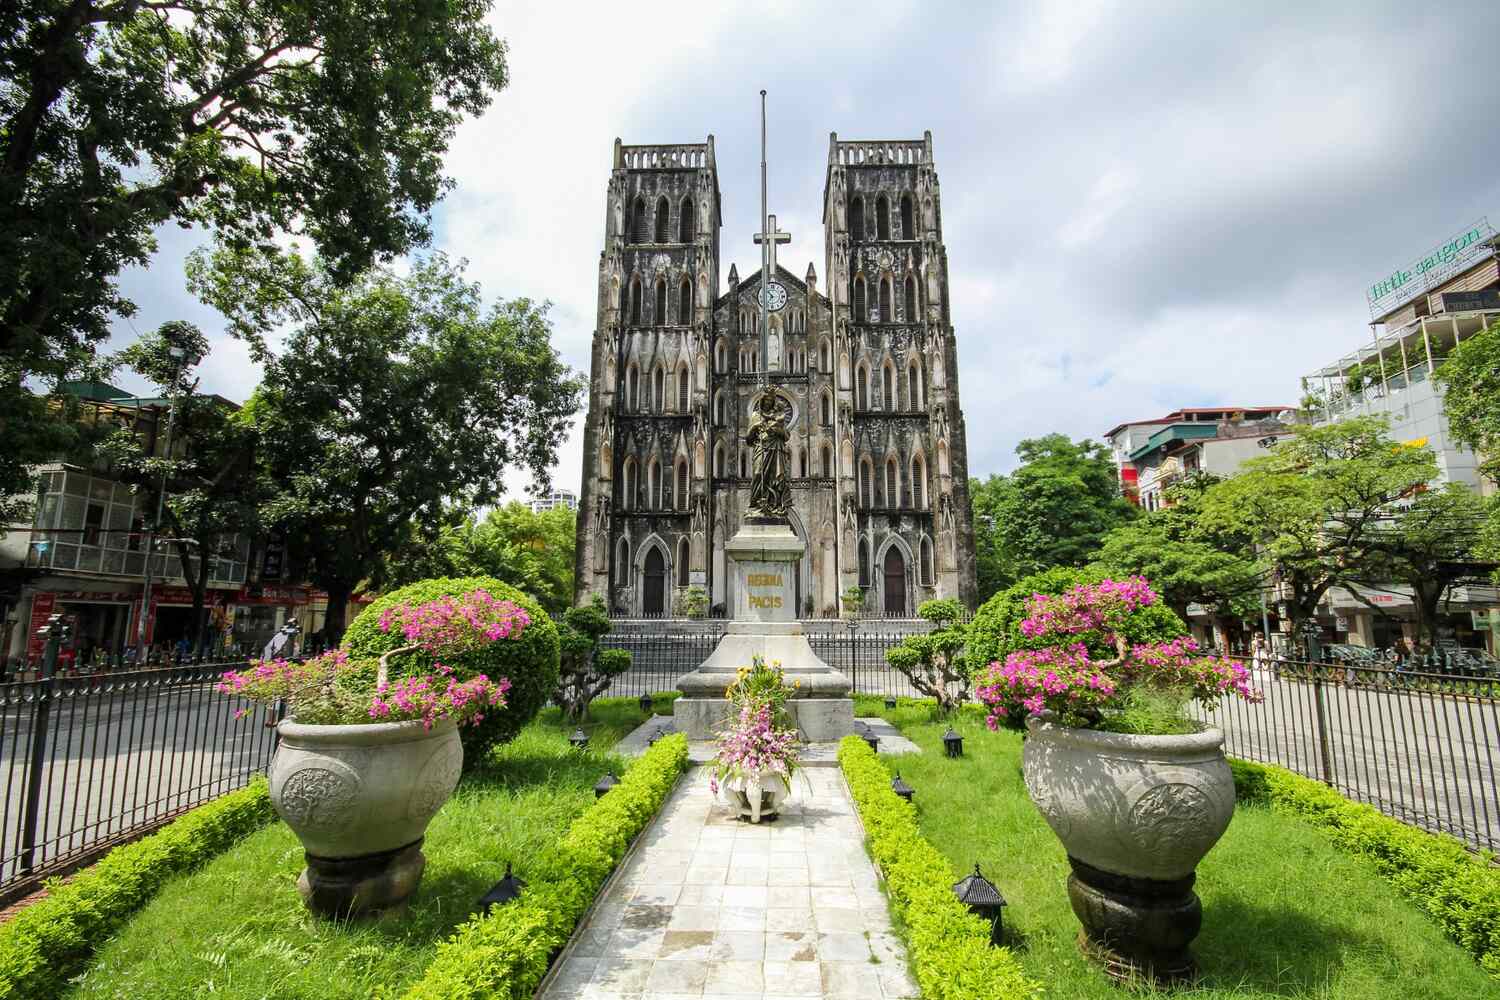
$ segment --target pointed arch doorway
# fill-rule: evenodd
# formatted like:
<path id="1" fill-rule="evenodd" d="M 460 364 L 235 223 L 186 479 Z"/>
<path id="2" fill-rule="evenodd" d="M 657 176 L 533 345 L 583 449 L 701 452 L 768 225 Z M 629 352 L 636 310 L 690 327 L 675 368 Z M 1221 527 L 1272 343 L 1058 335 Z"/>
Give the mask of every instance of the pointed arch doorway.
<path id="1" fill-rule="evenodd" d="M 665 608 L 666 574 L 665 561 L 659 547 L 653 546 L 648 552 L 644 561 L 643 578 L 642 612 L 647 616 L 664 614 Z"/>
<path id="2" fill-rule="evenodd" d="M 888 617 L 903 617 L 907 616 L 906 571 L 904 560 L 898 548 L 892 545 L 887 551 L 883 561 L 883 598 L 883 614 Z"/>

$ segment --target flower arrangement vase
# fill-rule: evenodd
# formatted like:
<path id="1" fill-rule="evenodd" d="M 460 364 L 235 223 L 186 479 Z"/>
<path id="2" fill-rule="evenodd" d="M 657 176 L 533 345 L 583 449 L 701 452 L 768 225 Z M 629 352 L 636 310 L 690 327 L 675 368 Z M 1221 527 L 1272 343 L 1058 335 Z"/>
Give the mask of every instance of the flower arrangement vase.
<path id="1" fill-rule="evenodd" d="M 777 773 L 766 771 L 754 775 L 729 777 L 720 782 L 720 798 L 728 807 L 737 811 L 739 815 L 757 824 L 763 819 L 773 818 L 779 814 L 780 807 L 790 794 L 790 788 L 786 778 Z"/>
<path id="2" fill-rule="evenodd" d="M 1201 928 L 1202 908 L 1194 889 L 1195 867 L 1226 831 L 1235 807 L 1233 777 L 1223 752 L 1223 733 L 1215 728 L 1187 735 L 1143 736 L 1095 731 L 1059 725 L 1046 714 L 1028 719 L 1022 769 L 1030 797 L 1066 849 L 1072 871 L 1068 880 L 1069 899 L 1081 924 L 1080 949 L 1118 980 L 1150 980 L 1160 983 L 1191 981 L 1196 975 L 1196 964 L 1189 947 Z"/>
<path id="3" fill-rule="evenodd" d="M 341 918 L 375 915 L 400 905 L 418 888 L 426 863 L 420 848 L 429 823 L 457 787 L 464 757 L 456 725 L 451 719 L 435 722 L 429 731 L 420 720 L 352 725 L 306 725 L 289 718 L 278 725 L 280 740 L 269 770 L 271 804 L 303 844 L 307 865 L 297 883 L 307 907 L 320 914 Z"/>

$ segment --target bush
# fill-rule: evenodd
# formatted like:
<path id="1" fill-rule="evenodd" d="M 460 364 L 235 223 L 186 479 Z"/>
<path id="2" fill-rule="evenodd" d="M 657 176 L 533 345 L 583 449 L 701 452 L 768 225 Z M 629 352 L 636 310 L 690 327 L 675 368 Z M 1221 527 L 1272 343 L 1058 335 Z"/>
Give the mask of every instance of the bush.
<path id="1" fill-rule="evenodd" d="M 1077 585 L 1098 583 L 1110 574 L 1099 568 L 1055 567 L 1024 578 L 1005 590 L 994 595 L 980 607 L 969 626 L 967 663 L 971 674 L 977 674 L 993 662 L 1003 662 L 1008 654 L 1016 649 L 1031 648 L 1033 643 L 1019 633 L 1019 624 L 1026 616 L 1025 602 L 1036 593 L 1060 594 Z M 1132 643 L 1164 642 L 1188 633 L 1187 626 L 1175 612 L 1160 602 L 1132 612 L 1126 620 L 1125 637 Z"/>
<path id="2" fill-rule="evenodd" d="M 574 821 L 556 846 L 533 866 L 533 878 L 518 900 L 466 921 L 439 948 L 423 976 L 406 995 L 406 1000 L 479 1000 L 483 998 L 530 999 L 554 955 L 560 950 L 631 842 L 661 806 L 689 761 L 686 738 L 675 733 L 658 741 L 630 767 L 620 782 Z"/>
<path id="3" fill-rule="evenodd" d="M 461 729 L 467 770 L 479 765 L 493 746 L 509 741 L 541 710 L 556 690 L 559 671 L 559 639 L 557 629 L 538 601 L 529 595 L 493 577 L 429 578 L 396 590 L 373 602 L 349 625 L 342 643 L 355 658 L 375 657 L 406 644 L 399 632 L 384 633 L 379 626 L 381 614 L 391 605 L 404 602 L 422 603 L 444 596 L 458 596 L 482 588 L 496 598 L 516 603 L 526 611 L 532 620 L 519 639 L 494 642 L 475 652 L 452 658 L 451 664 L 460 680 L 483 672 L 493 679 L 508 678 L 512 685 L 507 695 L 508 706 L 503 712 L 493 713 L 477 725 Z M 391 675 L 431 668 L 430 654 L 414 653 L 392 658 Z"/>
<path id="4" fill-rule="evenodd" d="M 1457 840 L 1446 835 L 1429 833 L 1386 816 L 1371 806 L 1350 801 L 1326 785 L 1275 766 L 1232 760 L 1237 796 L 1243 801 L 1264 803 L 1277 811 L 1292 814 L 1322 829 L 1338 847 L 1366 858 L 1399 892 L 1438 923 L 1452 939 L 1471 953 L 1488 973 L 1500 979 L 1500 870 L 1492 866 L 1488 857 L 1475 857 Z"/>
<path id="5" fill-rule="evenodd" d="M 1040 994 L 1040 985 L 1027 979 L 1008 948 L 990 946 L 990 925 L 967 910 L 952 893 L 953 873 L 945 857 L 919 833 L 913 805 L 900 799 L 890 788 L 891 775 L 860 737 L 848 736 L 840 744 L 838 756 L 868 836 L 870 854 L 882 869 L 892 906 L 899 917 L 911 955 L 914 972 L 924 1000 L 1025 1000 Z"/>
<path id="6" fill-rule="evenodd" d="M 589 604 L 568 609 L 556 624 L 560 643 L 560 661 L 559 684 L 551 699 L 562 708 L 565 719 L 575 722 L 585 717 L 591 701 L 608 689 L 614 678 L 628 670 L 632 662 L 632 655 L 629 650 L 599 648 L 599 641 L 612 630 L 612 625 L 600 597 L 596 594 Z"/>
<path id="7" fill-rule="evenodd" d="M 14 919 L 0 927 L 0 996 L 12 1000 L 49 1000 L 61 995 L 69 978 L 83 966 L 96 946 L 106 940 L 124 920 L 148 901 L 168 879 L 209 860 L 273 817 L 266 780 L 259 778 L 243 789 L 223 796 L 180 817 L 156 833 L 111 851 L 100 861 L 63 884 L 53 884 L 49 895 L 21 911 Z"/>
<path id="8" fill-rule="evenodd" d="M 970 671 L 961 652 L 965 643 L 965 629 L 955 623 L 962 613 L 962 606 L 956 599 L 927 600 L 918 607 L 918 616 L 934 623 L 935 627 L 930 633 L 911 635 L 886 651 L 886 659 L 891 666 L 904 675 L 918 692 L 936 700 L 941 711 L 946 715 L 969 700 Z"/>

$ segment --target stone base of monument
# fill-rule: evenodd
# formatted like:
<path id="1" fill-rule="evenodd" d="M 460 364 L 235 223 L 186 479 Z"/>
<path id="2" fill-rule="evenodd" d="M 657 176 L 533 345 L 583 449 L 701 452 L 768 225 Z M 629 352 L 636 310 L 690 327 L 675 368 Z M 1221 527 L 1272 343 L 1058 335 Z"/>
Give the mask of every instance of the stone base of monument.
<path id="1" fill-rule="evenodd" d="M 724 694 L 740 669 L 749 666 L 757 655 L 770 664 L 779 663 L 796 693 L 787 708 L 804 738 L 810 742 L 836 741 L 854 730 L 850 680 L 819 658 L 804 635 L 795 608 L 795 567 L 806 547 L 784 520 L 750 517 L 725 547 L 734 571 L 734 615 L 718 645 L 700 667 L 677 682 L 682 695 L 674 704 L 675 727 L 691 740 L 713 739 L 725 724 L 730 708 Z"/>

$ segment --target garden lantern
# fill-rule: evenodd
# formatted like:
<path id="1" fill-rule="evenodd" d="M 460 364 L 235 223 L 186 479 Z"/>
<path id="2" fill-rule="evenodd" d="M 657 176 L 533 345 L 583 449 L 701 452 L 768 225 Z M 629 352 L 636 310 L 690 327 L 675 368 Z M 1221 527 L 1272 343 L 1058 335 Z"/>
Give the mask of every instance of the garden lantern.
<path id="1" fill-rule="evenodd" d="M 898 771 L 891 782 L 891 789 L 906 802 L 911 802 L 914 795 L 915 789 L 902 779 Z"/>
<path id="2" fill-rule="evenodd" d="M 652 697 L 649 693 L 643 693 L 638 700 L 642 712 L 649 715 L 654 714 L 654 701 Z"/>
<path id="3" fill-rule="evenodd" d="M 962 757 L 963 753 L 962 746 L 963 742 L 962 738 L 950 725 L 943 735 L 942 740 L 946 756 L 952 758 Z"/>
<path id="4" fill-rule="evenodd" d="M 597 798 L 601 798 L 611 789 L 620 783 L 610 770 L 594 785 L 594 792 Z"/>
<path id="5" fill-rule="evenodd" d="M 584 750 L 588 744 L 588 737 L 580 727 L 569 737 L 568 741 L 573 748 L 580 751 Z"/>
<path id="6" fill-rule="evenodd" d="M 958 899 L 974 914 L 991 923 L 991 945 L 999 945 L 1003 936 L 1002 921 L 1002 912 L 1007 903 L 996 887 L 982 875 L 979 865 L 976 862 L 973 874 L 954 884 L 953 890 Z"/>
<path id="7" fill-rule="evenodd" d="M 495 905 L 501 905 L 515 900 L 526 885 L 525 881 L 512 874 L 511 862 L 507 863 L 504 877 L 492 887 L 480 900 L 480 907 L 482 912 L 487 913 Z"/>
<path id="8" fill-rule="evenodd" d="M 867 724 L 856 720 L 854 727 L 854 734 L 866 742 L 872 752 L 878 752 L 878 737 L 872 732 Z"/>
<path id="9" fill-rule="evenodd" d="M 893 696 L 887 696 L 884 701 L 884 705 L 886 709 L 895 709 L 897 706 L 897 699 Z"/>

